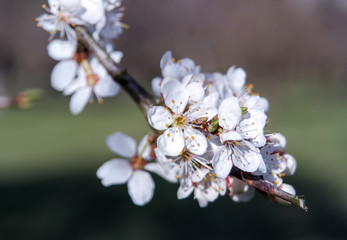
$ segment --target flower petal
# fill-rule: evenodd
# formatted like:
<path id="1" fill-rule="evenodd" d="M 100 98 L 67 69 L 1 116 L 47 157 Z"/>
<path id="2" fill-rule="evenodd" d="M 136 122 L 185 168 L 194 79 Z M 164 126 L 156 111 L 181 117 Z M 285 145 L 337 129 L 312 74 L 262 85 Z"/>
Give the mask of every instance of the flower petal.
<path id="1" fill-rule="evenodd" d="M 294 174 L 296 170 L 297 164 L 296 160 L 295 159 L 292 155 L 288 154 L 284 154 L 283 156 L 286 162 L 286 167 L 285 172 L 286 176 L 290 176 Z"/>
<path id="2" fill-rule="evenodd" d="M 218 110 L 219 124 L 221 126 L 225 129 L 229 130 L 233 130 L 235 126 L 239 123 L 242 114 L 238 99 L 234 97 L 231 97 L 224 99 L 221 103 Z"/>
<path id="3" fill-rule="evenodd" d="M 153 180 L 150 174 L 147 172 L 140 170 L 136 170 L 130 178 L 128 182 L 128 192 L 132 200 L 135 205 L 142 206 L 148 203 L 152 198 L 154 193 L 155 185 Z"/>
<path id="4" fill-rule="evenodd" d="M 149 134 L 148 134 L 143 137 L 138 145 L 137 150 L 138 155 L 141 155 L 143 159 L 147 160 L 151 160 L 152 159 L 151 154 L 151 148 L 149 140 Z"/>
<path id="5" fill-rule="evenodd" d="M 182 151 L 184 147 L 184 139 L 183 134 L 181 130 L 175 127 L 169 127 L 163 134 L 158 137 L 157 144 L 158 146 L 165 155 L 172 156 L 178 156 Z"/>
<path id="6" fill-rule="evenodd" d="M 47 47 L 48 55 L 53 59 L 58 61 L 62 60 L 71 59 L 73 58 L 76 48 L 76 43 L 75 41 L 71 41 L 55 39 L 49 43 Z"/>
<path id="7" fill-rule="evenodd" d="M 158 130 L 164 130 L 168 128 L 173 122 L 174 120 L 170 112 L 162 106 L 153 106 L 155 107 L 151 107 L 148 111 L 148 120 L 150 125 L 154 128 Z"/>
<path id="8" fill-rule="evenodd" d="M 192 175 L 191 176 L 191 180 L 196 183 L 196 182 L 200 182 L 206 175 L 208 172 L 209 174 L 210 169 L 208 169 L 203 167 L 201 168 L 196 169 Z"/>
<path id="9" fill-rule="evenodd" d="M 177 169 L 175 168 L 168 169 L 166 170 L 158 163 L 149 163 L 145 165 L 144 168 L 145 169 L 154 173 L 165 179 L 167 181 L 172 183 L 176 183 L 178 182 L 177 177 Z"/>
<path id="10" fill-rule="evenodd" d="M 220 134 L 220 140 L 223 144 L 226 141 L 241 141 L 243 139 L 242 135 L 235 131 L 231 131 L 227 132 L 224 132 Z"/>
<path id="11" fill-rule="evenodd" d="M 173 112 L 178 113 L 178 114 L 183 112 L 186 107 L 188 100 L 188 93 L 184 86 L 179 82 L 176 80 L 172 80 L 168 82 L 167 82 L 163 88 L 163 95 L 165 103 Z"/>
<path id="12" fill-rule="evenodd" d="M 75 92 L 72 96 L 70 102 L 70 110 L 72 114 L 76 115 L 82 112 L 83 109 L 90 99 L 92 95 L 92 90 L 90 87 L 86 87 Z"/>
<path id="13" fill-rule="evenodd" d="M 156 96 L 159 96 L 157 97 L 161 96 L 161 86 L 162 78 L 157 77 L 153 79 L 152 80 L 151 82 L 152 90 Z"/>
<path id="14" fill-rule="evenodd" d="M 59 91 L 62 91 L 71 83 L 75 76 L 77 71 L 78 63 L 73 60 L 66 60 L 58 63 L 57 63 L 53 69 L 51 76 L 51 86 L 55 89 Z"/>
<path id="15" fill-rule="evenodd" d="M 105 186 L 109 186 L 115 184 L 122 184 L 127 182 L 133 171 L 129 161 L 121 159 L 112 159 L 112 160 L 105 162 L 97 171 L 97 177 L 102 180 L 102 184 Z"/>
<path id="16" fill-rule="evenodd" d="M 235 68 L 235 66 L 233 66 L 229 68 L 226 74 L 226 76 L 231 87 L 234 93 L 237 95 L 240 93 L 244 86 L 246 81 L 246 72 L 241 68 Z"/>
<path id="17" fill-rule="evenodd" d="M 186 90 L 188 91 L 189 95 L 189 103 L 196 103 L 202 100 L 203 100 L 204 96 L 204 90 L 201 84 L 196 82 L 194 82 L 187 85 Z"/>
<path id="18" fill-rule="evenodd" d="M 177 192 L 177 197 L 179 200 L 187 198 L 193 191 L 194 189 L 194 187 L 186 188 L 185 189 L 181 187 L 180 186 Z"/>
<path id="19" fill-rule="evenodd" d="M 103 16 L 105 13 L 104 14 L 103 1 L 101 0 L 84 0 L 80 2 L 83 8 L 84 7 L 86 11 L 81 15 L 81 19 L 93 25 L 97 23 Z"/>
<path id="20" fill-rule="evenodd" d="M 95 94 L 99 97 L 109 97 L 117 95 L 117 94 L 120 90 L 120 88 L 118 84 L 114 82 L 112 78 L 108 75 L 106 75 L 95 85 L 94 90 Z"/>
<path id="21" fill-rule="evenodd" d="M 247 141 L 243 141 L 238 145 L 234 145 L 233 150 L 232 159 L 235 166 L 244 171 L 251 172 L 253 172 L 257 170 L 259 166 L 261 157 L 259 149 L 254 146 L 249 142 Z"/>
<path id="22" fill-rule="evenodd" d="M 185 144 L 186 145 L 188 150 L 193 153 L 199 155 L 201 155 L 205 153 L 207 148 L 207 141 L 205 135 L 199 131 L 190 127 L 186 127 L 184 130 L 184 134 Z"/>
<path id="23" fill-rule="evenodd" d="M 106 144 L 109 148 L 111 151 L 124 157 L 131 158 L 135 155 L 136 155 L 136 141 L 131 137 L 121 132 L 116 132 L 112 134 L 111 134 L 106 137 Z"/>
<path id="24" fill-rule="evenodd" d="M 212 160 L 212 165 L 217 177 L 224 179 L 225 178 L 229 175 L 230 171 L 232 168 L 232 163 L 230 154 L 228 150 L 225 146 L 220 146 L 215 152 L 215 154 Z"/>

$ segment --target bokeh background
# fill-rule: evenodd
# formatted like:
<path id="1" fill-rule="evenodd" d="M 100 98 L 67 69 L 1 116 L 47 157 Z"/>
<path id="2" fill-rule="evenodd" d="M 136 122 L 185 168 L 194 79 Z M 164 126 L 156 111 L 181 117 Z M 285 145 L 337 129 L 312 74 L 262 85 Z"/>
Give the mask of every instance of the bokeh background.
<path id="1" fill-rule="evenodd" d="M 257 195 L 250 203 L 242 204 L 233 203 L 228 197 L 221 198 L 202 210 L 192 198 L 180 201 L 176 199 L 177 186 L 169 184 L 155 176 L 156 188 L 153 200 L 145 207 L 137 207 L 132 204 L 125 185 L 103 188 L 95 174 L 96 169 L 104 162 L 114 157 L 104 143 L 105 136 L 118 130 L 133 136 L 138 140 L 149 131 L 145 121 L 130 98 L 123 94 L 99 104 L 88 105 L 80 116 L 71 116 L 68 107 L 69 97 L 63 97 L 49 87 L 50 72 L 55 63 L 47 56 L 46 49 L 48 34 L 41 29 L 36 28 L 34 19 L 45 11 L 40 6 L 46 1 L 34 0 L 0 0 L 0 95 L 11 95 L 27 88 L 38 87 L 45 90 L 45 98 L 30 110 L 11 109 L 0 112 L 0 239 L 239 239 L 344 239 L 347 235 L 347 188 L 346 179 L 347 161 L 345 152 L 347 129 L 347 0 L 241 0 L 188 0 L 149 0 L 143 1 L 123 0 L 127 9 L 124 21 L 132 27 L 120 37 L 117 46 L 125 55 L 122 63 L 136 79 L 149 89 L 151 78 L 160 75 L 159 61 L 163 53 L 170 49 L 177 58 L 190 57 L 207 72 L 224 72 L 234 64 L 247 70 L 247 82 L 255 84 L 255 91 L 270 100 L 270 109 L 268 113 L 271 120 L 267 130 L 283 133 L 287 138 L 287 151 L 296 157 L 298 164 L 297 175 L 284 180 L 295 186 L 298 194 L 305 194 L 310 211 L 305 212 L 293 206 L 276 205 Z"/>

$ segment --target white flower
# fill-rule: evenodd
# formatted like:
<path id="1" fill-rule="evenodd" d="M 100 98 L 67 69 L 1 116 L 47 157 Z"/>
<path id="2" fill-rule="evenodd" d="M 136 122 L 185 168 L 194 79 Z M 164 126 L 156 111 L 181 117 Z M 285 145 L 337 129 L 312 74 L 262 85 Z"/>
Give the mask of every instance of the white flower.
<path id="1" fill-rule="evenodd" d="M 269 109 L 269 105 L 268 101 L 264 98 L 260 97 L 256 94 L 252 93 L 253 85 L 246 85 L 246 72 L 241 68 L 236 68 L 234 65 L 227 70 L 226 76 L 220 73 L 213 73 L 212 83 L 216 89 L 220 93 L 222 100 L 231 97 L 237 97 L 239 101 L 241 107 L 253 108 L 261 110 L 265 112 Z"/>
<path id="2" fill-rule="evenodd" d="M 189 187 L 187 188 L 180 186 L 178 190 L 177 195 L 178 199 L 182 199 L 187 198 L 194 190 L 194 197 L 198 202 L 200 207 L 206 207 L 209 202 L 213 202 L 217 199 L 219 195 L 223 196 L 226 192 L 226 181 L 223 179 L 215 178 L 215 174 L 207 169 L 202 168 L 200 171 L 206 173 L 203 175 L 197 175 L 192 178 L 196 181 Z"/>
<path id="3" fill-rule="evenodd" d="M 97 171 L 97 177 L 101 179 L 104 186 L 108 186 L 116 184 L 122 184 L 127 183 L 129 194 L 134 204 L 141 206 L 147 204 L 152 199 L 155 186 L 154 182 L 150 174 L 144 170 L 152 171 L 171 182 L 177 181 L 175 176 L 169 172 L 164 170 L 158 163 L 152 163 L 148 162 L 150 159 L 150 146 L 148 142 L 148 135 L 145 136 L 140 143 L 136 152 L 136 143 L 134 139 L 120 132 L 116 132 L 116 133 L 109 135 L 105 141 L 108 146 L 114 153 L 118 154 L 128 159 L 113 159 L 104 163 Z"/>
<path id="4" fill-rule="evenodd" d="M 88 59 L 83 60 L 78 68 L 77 76 L 70 84 L 62 86 L 64 96 L 72 94 L 70 105 L 70 111 L 75 115 L 80 113 L 84 108 L 87 103 L 93 99 L 93 93 L 100 103 L 104 97 L 108 97 L 115 96 L 119 92 L 120 88 L 113 80 L 108 74 L 104 67 L 100 64 L 96 58 L 92 58 L 90 61 L 90 65 Z M 122 52 L 114 52 L 110 54 L 113 59 L 117 62 L 119 62 L 122 56 Z M 60 83 L 65 80 L 60 76 L 64 73 L 60 72 L 60 75 L 57 76 L 56 82 Z"/>
<path id="5" fill-rule="evenodd" d="M 258 148 L 265 144 L 266 140 L 263 134 L 263 129 L 265 125 L 267 117 L 263 112 L 255 109 L 250 109 L 247 114 L 243 114 L 239 105 L 238 99 L 234 97 L 230 97 L 223 100 L 220 105 L 218 111 L 219 124 L 224 130 L 219 134 L 222 145 L 215 150 L 215 154 L 212 161 L 212 164 L 218 177 L 225 178 L 228 176 L 233 164 L 243 171 L 252 172 L 256 171 L 263 160 L 261 156 Z M 265 172 L 267 169 L 260 169 Z"/>
<path id="6" fill-rule="evenodd" d="M 188 149 L 184 148 L 181 154 L 177 157 L 171 158 L 167 158 L 164 154 L 160 148 L 157 148 L 154 150 L 158 161 L 165 169 L 176 168 L 177 176 L 177 180 L 178 178 L 181 188 L 186 189 L 191 187 L 193 183 L 197 181 L 196 178 L 201 178 L 205 176 L 207 171 L 212 170 L 209 165 L 210 161 L 205 154 L 203 155 L 197 155 L 189 151 Z"/>
<path id="7" fill-rule="evenodd" d="M 188 58 L 181 59 L 177 61 L 172 57 L 172 55 L 171 51 L 167 51 L 163 56 L 160 61 L 160 65 L 162 72 L 162 78 L 157 77 L 152 80 L 152 88 L 154 92 L 157 96 L 161 95 L 162 86 L 161 86 L 163 81 L 167 82 L 168 81 L 173 80 L 182 81 L 187 75 L 191 74 L 196 75 L 200 73 L 200 66 L 196 66 L 193 60 L 192 60 Z"/>
<path id="8" fill-rule="evenodd" d="M 82 6 L 80 0 L 48 0 L 49 8 L 45 5 L 42 6 L 47 10 L 49 14 L 44 14 L 37 18 L 38 26 L 42 27 L 45 30 L 51 33 L 51 40 L 59 30 L 60 34 L 61 39 L 65 36 L 70 40 L 76 39 L 76 34 L 70 25 L 83 25 L 86 23 L 81 19 L 81 15 L 84 11 Z"/>
<path id="9" fill-rule="evenodd" d="M 122 7 L 116 7 L 118 8 L 113 8 L 112 11 L 109 10 L 105 12 L 101 19 L 99 20 L 95 26 L 95 30 L 93 34 L 93 36 L 97 41 L 101 41 L 102 40 L 106 42 L 110 42 L 110 40 L 113 40 L 119 37 L 123 32 L 123 30 L 129 28 L 129 26 L 128 25 L 123 23 L 122 20 L 124 16 L 124 8 Z M 104 5 L 104 6 L 107 10 L 110 6 L 115 6 L 113 5 Z M 105 4 L 105 0 L 104 3 Z"/>
<path id="10" fill-rule="evenodd" d="M 207 143 L 205 135 L 195 128 L 197 126 L 196 121 L 203 118 L 210 120 L 216 115 L 217 111 L 214 106 L 202 101 L 187 107 L 188 102 L 190 98 L 194 98 L 201 93 L 202 86 L 193 83 L 195 88 L 191 88 L 189 83 L 186 87 L 181 83 L 176 80 L 173 80 L 164 85 L 163 91 L 163 95 L 166 107 L 160 106 L 151 107 L 148 112 L 148 119 L 151 126 L 156 129 L 161 131 L 166 130 L 163 134 L 159 136 L 157 143 L 159 148 L 163 151 L 165 155 L 172 156 L 176 156 L 180 154 L 185 146 L 192 153 L 200 155 L 206 151 Z M 189 93 L 187 89 L 191 89 Z"/>
<path id="11" fill-rule="evenodd" d="M 282 177 L 287 176 L 293 175 L 296 169 L 296 161 L 293 156 L 282 151 L 285 149 L 286 142 L 285 138 L 282 134 L 276 133 L 270 135 L 266 135 L 268 140 L 265 146 L 261 148 L 261 153 L 263 158 L 266 165 L 267 171 L 264 175 L 264 180 L 268 181 L 276 186 L 280 186 L 283 182 Z"/>

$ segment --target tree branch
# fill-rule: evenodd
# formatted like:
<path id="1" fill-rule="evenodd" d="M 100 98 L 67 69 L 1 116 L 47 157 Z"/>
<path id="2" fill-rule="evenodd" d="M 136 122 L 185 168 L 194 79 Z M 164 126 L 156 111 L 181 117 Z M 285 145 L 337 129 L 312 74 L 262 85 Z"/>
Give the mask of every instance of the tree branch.
<path id="1" fill-rule="evenodd" d="M 263 192 L 271 195 L 272 196 L 280 198 L 293 204 L 297 206 L 306 211 L 308 210 L 308 208 L 305 204 L 305 201 L 304 196 L 296 196 L 286 192 L 275 186 L 269 183 L 264 180 L 259 176 L 255 176 L 249 173 L 241 171 L 241 170 L 235 167 L 234 166 L 229 174 L 245 182 L 249 185 L 254 187 Z"/>

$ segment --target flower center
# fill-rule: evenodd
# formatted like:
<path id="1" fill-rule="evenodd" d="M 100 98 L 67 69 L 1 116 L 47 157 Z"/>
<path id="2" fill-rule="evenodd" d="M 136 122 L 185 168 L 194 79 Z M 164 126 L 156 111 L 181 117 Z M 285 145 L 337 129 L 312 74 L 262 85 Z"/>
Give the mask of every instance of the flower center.
<path id="1" fill-rule="evenodd" d="M 87 83 L 89 86 L 93 86 L 97 84 L 99 81 L 99 76 L 97 74 L 91 73 L 89 74 L 88 74 L 86 78 L 87 82 Z"/>
<path id="2" fill-rule="evenodd" d="M 175 119 L 173 123 L 173 126 L 178 127 L 181 129 L 183 129 L 185 127 L 187 120 L 187 119 L 184 115 L 180 114 L 173 114 L 174 119 Z"/>
<path id="3" fill-rule="evenodd" d="M 130 161 L 130 165 L 134 168 L 132 169 L 138 170 L 143 169 L 147 162 L 140 156 L 139 155 L 135 155 Z"/>

